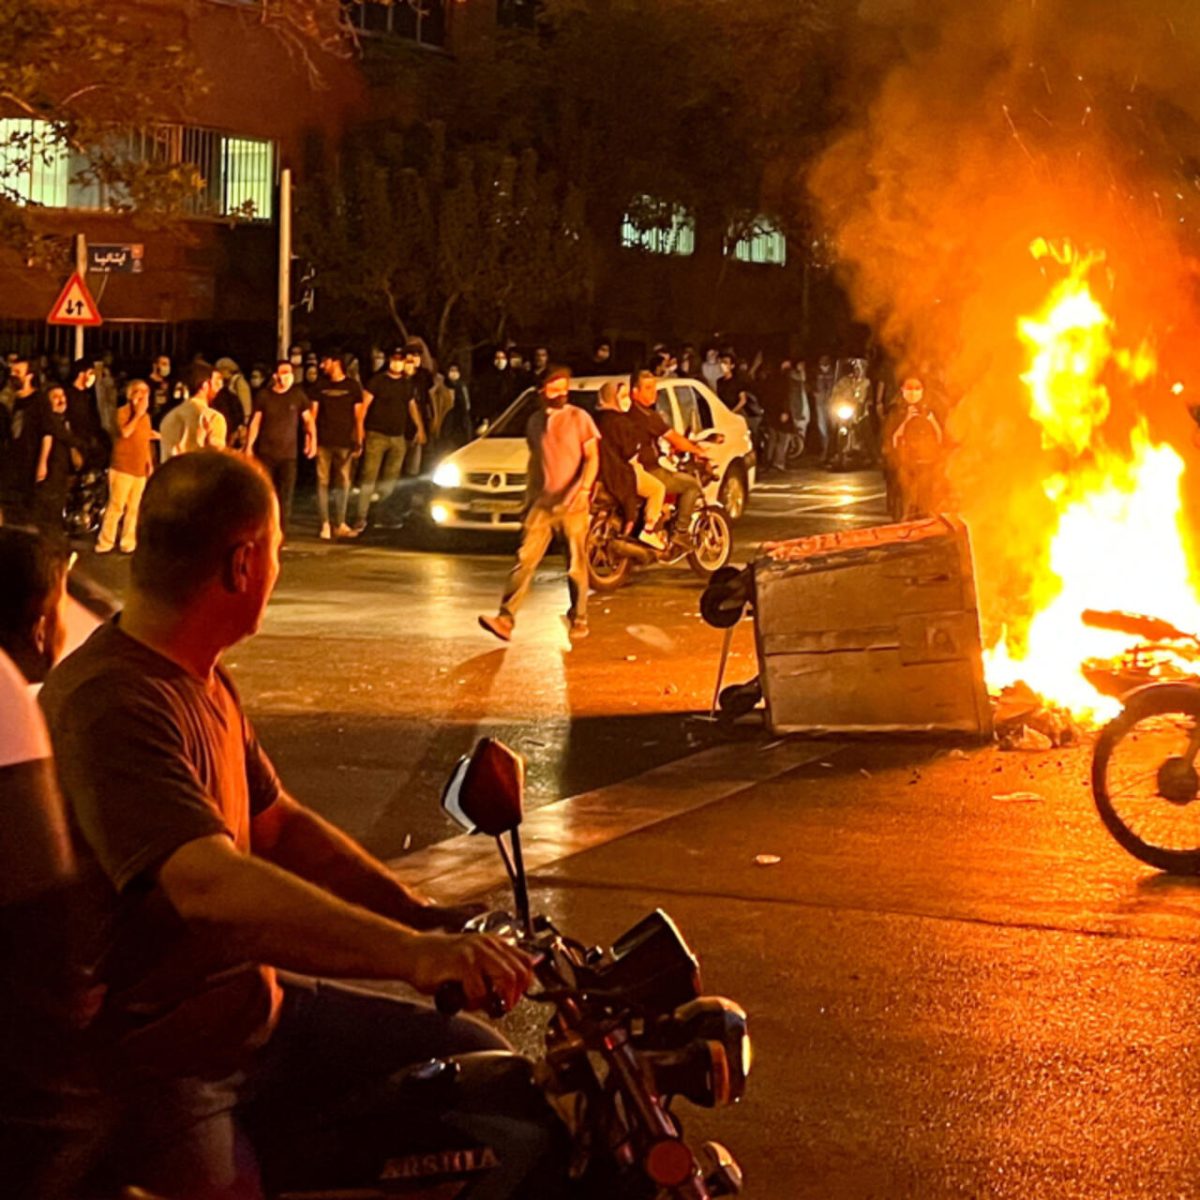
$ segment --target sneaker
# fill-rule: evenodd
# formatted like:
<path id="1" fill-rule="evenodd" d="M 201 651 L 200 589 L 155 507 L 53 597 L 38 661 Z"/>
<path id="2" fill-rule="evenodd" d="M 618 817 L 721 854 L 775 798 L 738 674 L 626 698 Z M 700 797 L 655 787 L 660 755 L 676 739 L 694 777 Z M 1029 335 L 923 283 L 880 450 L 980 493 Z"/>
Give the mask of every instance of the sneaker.
<path id="1" fill-rule="evenodd" d="M 321 540 L 330 540 L 332 536 L 330 523 L 326 522 L 321 525 L 319 536 Z"/>
<path id="2" fill-rule="evenodd" d="M 94 549 L 94 553 L 97 555 L 103 555 L 111 553 L 113 549 L 113 546 L 103 547 L 97 545 Z"/>
<path id="3" fill-rule="evenodd" d="M 661 533 L 648 530 L 643 530 L 638 537 L 639 542 L 657 551 L 661 551 L 665 550 L 667 544 Z"/>
<path id="4" fill-rule="evenodd" d="M 513 619 L 503 614 L 499 614 L 495 616 L 480 615 L 478 619 L 479 625 L 503 642 L 509 642 L 512 636 L 514 625 Z"/>
<path id="5" fill-rule="evenodd" d="M 366 520 L 358 520 L 351 529 L 354 536 L 360 536 L 367 528 L 367 524 Z"/>
<path id="6" fill-rule="evenodd" d="M 590 630 L 586 618 L 576 618 L 570 621 L 568 633 L 571 640 L 576 641 L 581 640 L 588 637 Z"/>
<path id="7" fill-rule="evenodd" d="M 335 531 L 337 538 L 352 538 L 358 535 L 352 528 L 344 522 L 337 527 Z"/>

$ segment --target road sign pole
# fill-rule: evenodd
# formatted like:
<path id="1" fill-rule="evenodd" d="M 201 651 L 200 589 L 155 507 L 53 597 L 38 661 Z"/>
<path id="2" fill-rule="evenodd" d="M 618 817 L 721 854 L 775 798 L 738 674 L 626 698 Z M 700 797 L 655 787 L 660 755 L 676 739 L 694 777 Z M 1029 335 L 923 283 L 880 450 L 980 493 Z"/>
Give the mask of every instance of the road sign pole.
<path id="1" fill-rule="evenodd" d="M 282 359 L 287 356 L 291 341 L 291 272 L 292 250 L 292 181 L 290 168 L 284 167 L 280 174 L 278 216 L 279 229 L 278 264 L 277 321 L 278 358 Z"/>
<path id="2" fill-rule="evenodd" d="M 85 235 L 79 232 L 75 239 L 75 269 L 81 278 L 86 278 L 87 264 L 87 244 Z M 77 360 L 83 358 L 84 352 L 85 328 L 81 325 L 76 325 L 74 336 L 74 353 L 73 358 Z"/>

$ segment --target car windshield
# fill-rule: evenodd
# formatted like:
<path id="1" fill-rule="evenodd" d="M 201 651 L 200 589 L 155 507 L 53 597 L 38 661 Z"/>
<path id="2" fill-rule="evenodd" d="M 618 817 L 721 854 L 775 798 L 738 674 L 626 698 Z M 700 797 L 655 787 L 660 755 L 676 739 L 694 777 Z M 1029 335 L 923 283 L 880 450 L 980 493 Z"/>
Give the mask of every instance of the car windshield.
<path id="1" fill-rule="evenodd" d="M 528 422 L 541 405 L 537 389 L 531 388 L 521 394 L 518 398 L 490 427 L 486 436 L 491 437 L 516 438 L 525 439 Z M 594 414 L 598 396 L 594 390 L 581 390 L 570 393 L 570 402 Z"/>

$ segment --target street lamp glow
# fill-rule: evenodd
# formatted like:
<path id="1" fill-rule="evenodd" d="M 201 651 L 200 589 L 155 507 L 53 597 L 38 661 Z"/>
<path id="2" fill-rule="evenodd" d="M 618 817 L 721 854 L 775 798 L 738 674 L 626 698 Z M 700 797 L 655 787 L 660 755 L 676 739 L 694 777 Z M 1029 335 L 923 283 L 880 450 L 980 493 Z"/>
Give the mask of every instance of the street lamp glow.
<path id="1" fill-rule="evenodd" d="M 448 461 L 439 465 L 435 471 L 432 478 L 434 485 L 441 488 L 450 489 L 459 487 L 462 482 L 462 474 L 458 466 Z"/>

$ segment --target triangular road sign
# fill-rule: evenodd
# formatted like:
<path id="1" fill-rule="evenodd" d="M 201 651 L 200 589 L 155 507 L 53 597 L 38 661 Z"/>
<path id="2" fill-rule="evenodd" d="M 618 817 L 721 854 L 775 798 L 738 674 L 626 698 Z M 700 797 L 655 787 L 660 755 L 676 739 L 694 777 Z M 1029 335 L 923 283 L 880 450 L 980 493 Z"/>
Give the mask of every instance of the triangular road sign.
<path id="1" fill-rule="evenodd" d="M 69 279 L 52 308 L 47 319 L 49 324 L 77 326 L 98 326 L 103 322 L 97 306 L 80 272 L 75 272 Z"/>

